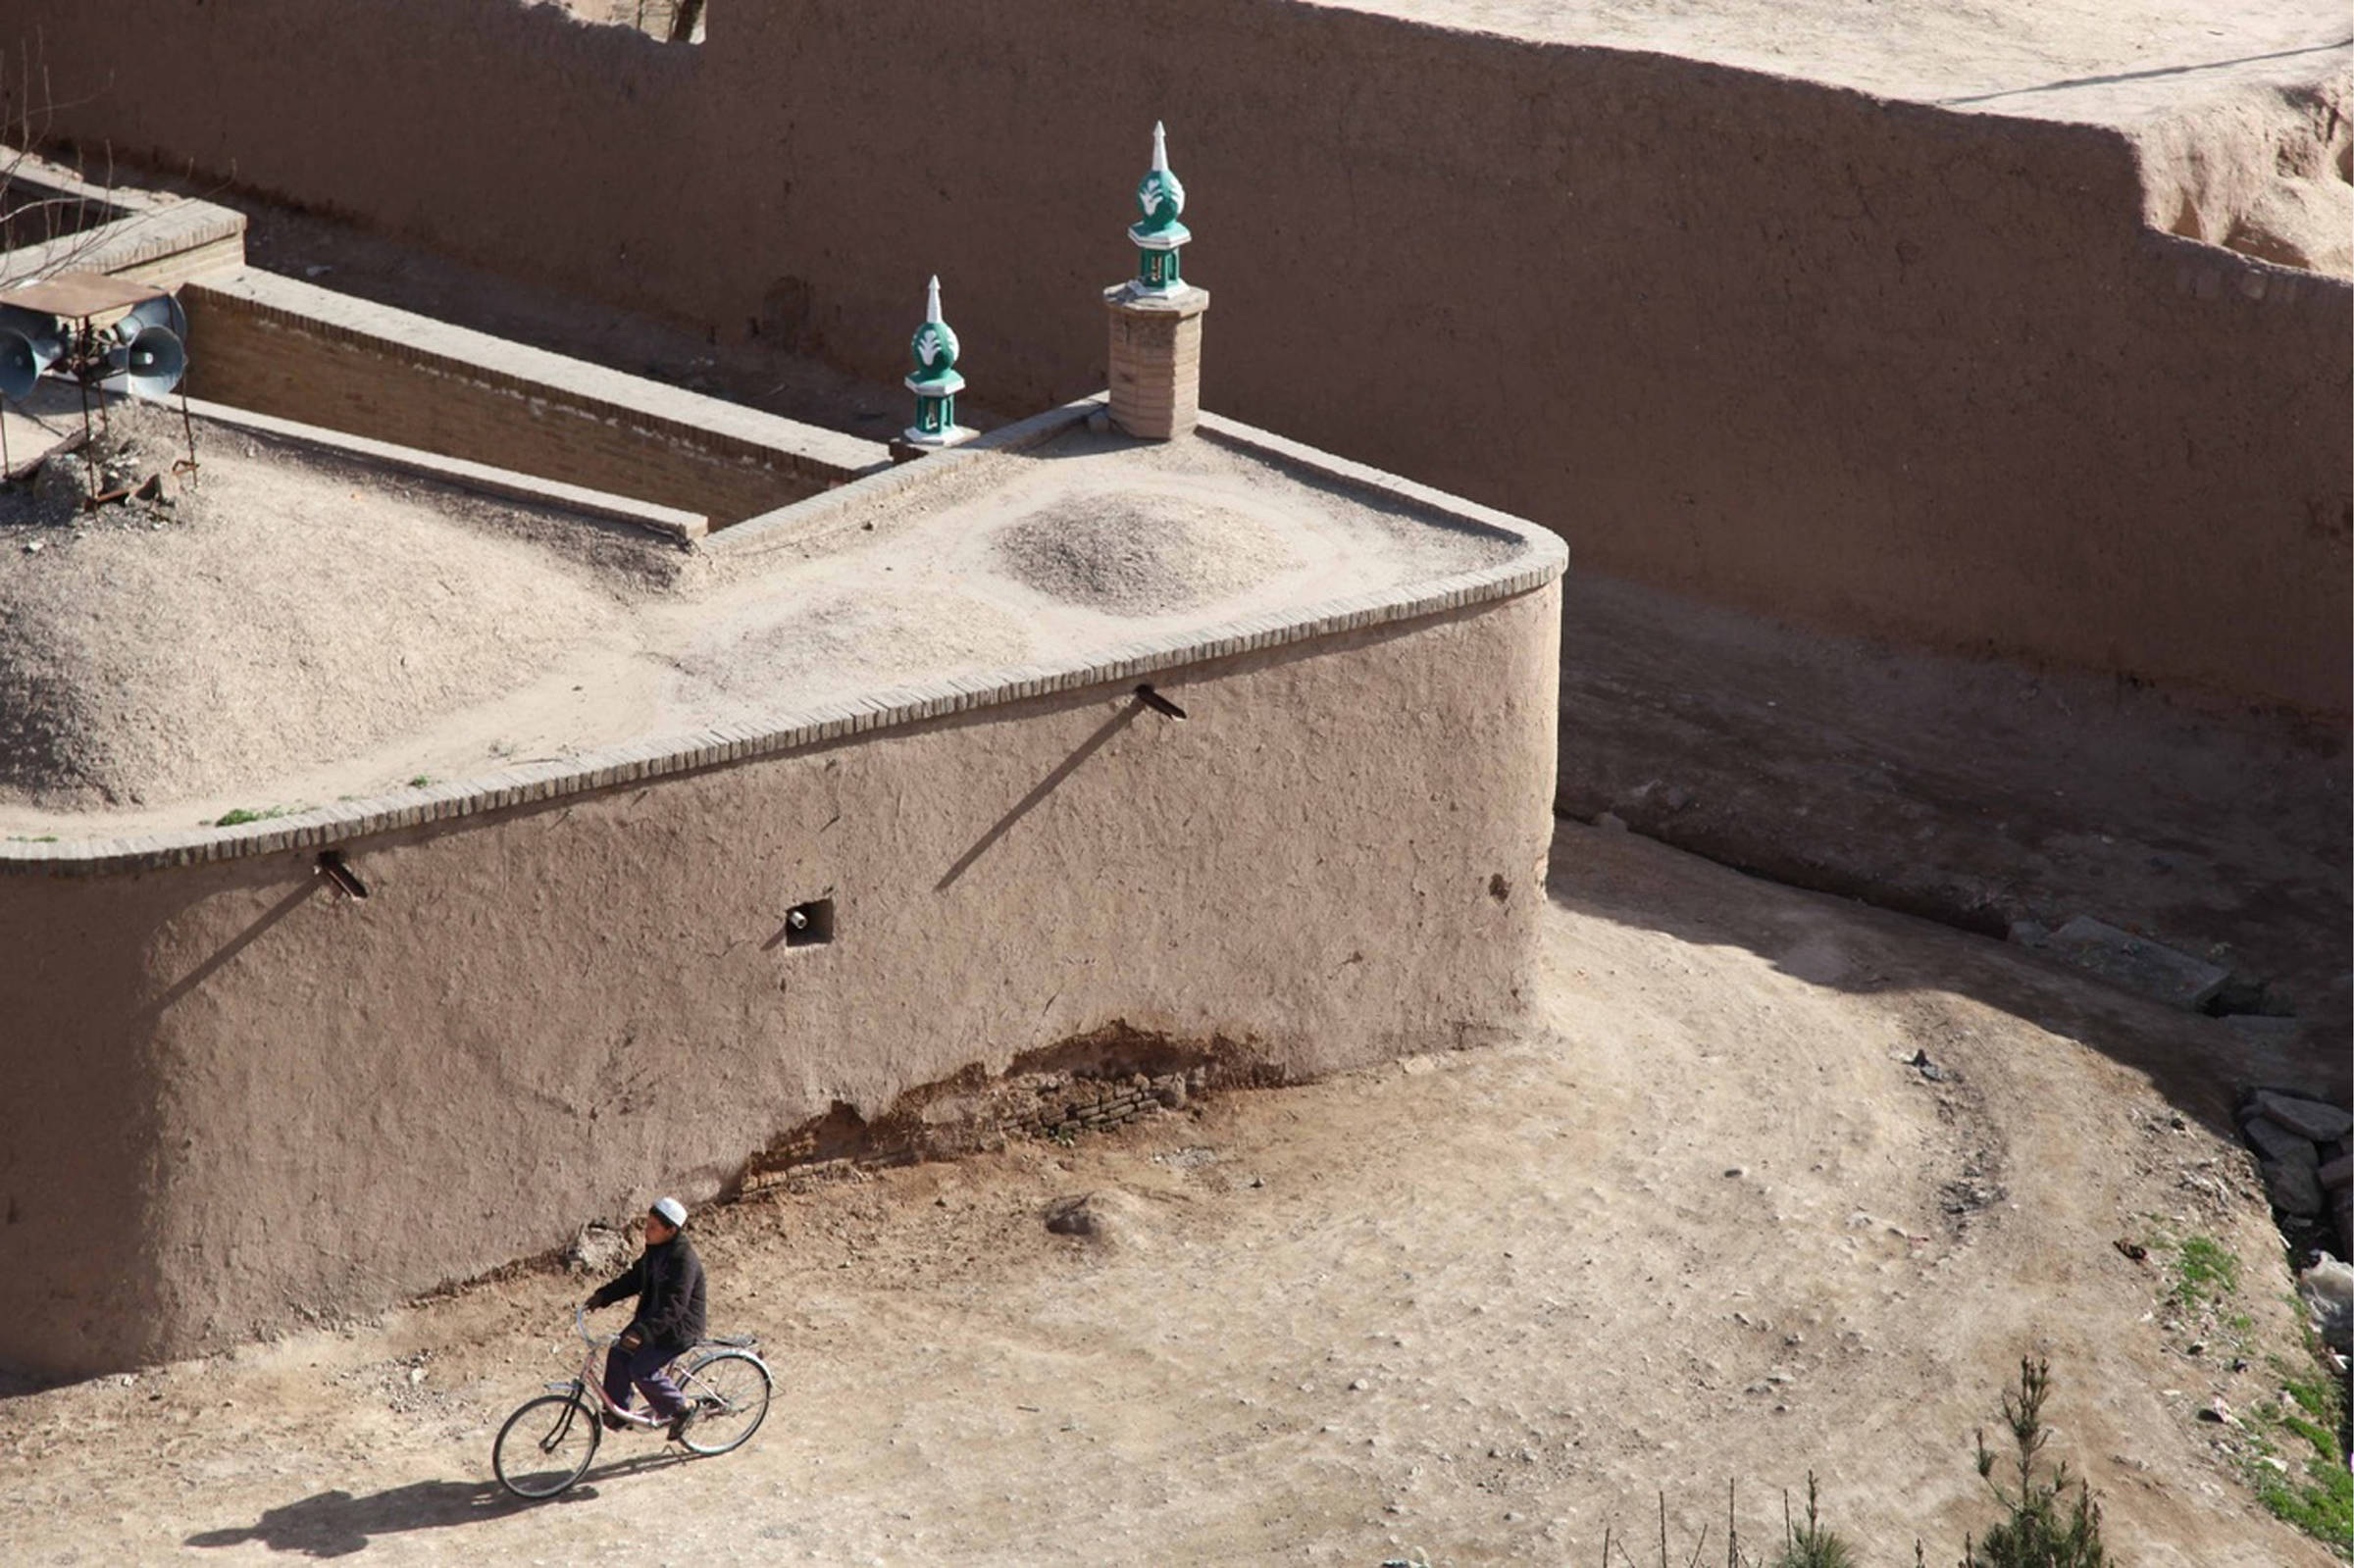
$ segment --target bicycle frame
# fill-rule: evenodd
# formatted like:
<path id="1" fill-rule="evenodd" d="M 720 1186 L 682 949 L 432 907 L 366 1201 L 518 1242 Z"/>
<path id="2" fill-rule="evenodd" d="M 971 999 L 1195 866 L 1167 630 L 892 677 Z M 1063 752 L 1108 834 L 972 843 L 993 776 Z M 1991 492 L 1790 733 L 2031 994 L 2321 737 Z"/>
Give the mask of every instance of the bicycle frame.
<path id="1" fill-rule="evenodd" d="M 594 1404 L 601 1416 L 621 1420 L 640 1430 L 668 1425 L 669 1418 L 623 1409 L 606 1393 L 596 1361 L 597 1351 L 611 1348 L 619 1336 L 593 1336 L 586 1328 L 586 1308 L 576 1305 L 576 1332 L 586 1344 L 581 1372 L 569 1383 L 550 1382 L 545 1387 L 551 1391 L 592 1395 Z"/>

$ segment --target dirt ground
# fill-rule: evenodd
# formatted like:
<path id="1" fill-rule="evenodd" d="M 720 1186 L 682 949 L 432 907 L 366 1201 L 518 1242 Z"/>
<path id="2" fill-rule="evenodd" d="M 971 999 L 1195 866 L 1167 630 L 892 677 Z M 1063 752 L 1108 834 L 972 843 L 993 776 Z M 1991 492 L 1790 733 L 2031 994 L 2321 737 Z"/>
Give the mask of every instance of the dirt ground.
<path id="1" fill-rule="evenodd" d="M 505 1412 L 555 1376 L 581 1279 L 537 1272 L 213 1360 L 0 1399 L 0 1559 L 15 1563 L 253 1562 L 364 1554 L 372 1561 L 973 1563 L 1598 1561 L 1606 1528 L 1654 1547 L 1661 1490 L 1679 1561 L 1705 1524 L 1719 1554 L 1729 1480 L 1750 1545 L 1779 1529 L 1780 1492 L 1819 1474 L 1828 1517 L 1876 1562 L 1948 1561 L 1992 1517 L 1969 1452 L 2023 1353 L 2051 1357 L 2057 1447 L 2101 1492 L 2111 1545 L 2136 1565 L 2320 1565 L 2329 1554 L 2263 1512 L 2222 1446 L 2260 1427 L 2296 1341 L 2284 1270 L 2250 1170 L 2201 1087 L 2227 1071 L 2224 1023 L 2148 1006 L 1956 931 L 1745 878 L 1636 835 L 1564 826 L 1556 843 L 1538 1024 L 1504 1047 L 1410 1060 L 1314 1085 L 1226 1095 L 1111 1135 L 775 1191 L 698 1218 L 719 1327 L 759 1333 L 781 1382 L 769 1425 L 739 1454 L 691 1462 L 647 1437 L 613 1438 L 583 1486 L 559 1503 L 513 1506 L 489 1483 L 488 1442 Z M 2211 1237 L 2240 1258 L 2238 1290 L 2195 1313 L 2173 1306 L 2175 1241 Z M 1045 1206 L 1092 1192 L 1098 1237 L 1049 1235 Z M 2220 1394 L 2229 1423 L 2195 1415 Z"/>
<path id="2" fill-rule="evenodd" d="M 2350 1013 L 2349 761 L 2342 725 L 2196 701 L 2112 677 L 1940 655 L 1811 632 L 1573 570 L 1565 583 L 1558 808 L 1584 821 L 1611 815 L 1639 833 L 1778 882 L 1845 894 L 1999 938 L 2020 921 L 2054 927 L 2086 913 L 2230 969 L 2238 1049 L 2228 1080 L 2292 1084 L 2345 1099 Z"/>

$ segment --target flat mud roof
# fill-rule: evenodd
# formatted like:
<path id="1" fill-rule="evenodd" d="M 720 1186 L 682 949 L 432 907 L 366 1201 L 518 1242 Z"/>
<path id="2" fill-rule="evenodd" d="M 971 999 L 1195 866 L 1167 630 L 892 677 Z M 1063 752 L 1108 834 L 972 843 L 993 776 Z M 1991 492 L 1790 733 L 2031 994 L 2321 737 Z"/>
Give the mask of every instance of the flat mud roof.
<path id="1" fill-rule="evenodd" d="M 1152 444 L 1091 429 L 1085 402 L 755 519 L 692 546 L 329 463 L 303 462 L 232 484 L 237 441 L 216 442 L 204 519 L 31 554 L 14 539 L 0 555 L 0 621 L 25 647 L 0 649 L 15 674 L 0 689 L 0 858 L 24 869 L 220 858 L 316 842 L 741 759 L 1049 692 L 1172 674 L 1191 663 L 1517 595 L 1561 575 L 1565 549 L 1533 526 L 1213 417 L 1193 439 Z M 268 519 L 240 494 L 298 484 Z"/>

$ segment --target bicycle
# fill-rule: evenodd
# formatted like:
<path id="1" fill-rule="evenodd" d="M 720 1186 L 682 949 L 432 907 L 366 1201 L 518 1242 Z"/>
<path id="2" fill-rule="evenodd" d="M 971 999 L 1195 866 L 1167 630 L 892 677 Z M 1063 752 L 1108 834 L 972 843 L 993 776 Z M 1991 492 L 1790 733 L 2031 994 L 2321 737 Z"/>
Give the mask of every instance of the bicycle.
<path id="1" fill-rule="evenodd" d="M 493 1444 L 493 1466 L 500 1485 L 511 1494 L 531 1501 L 555 1496 L 576 1484 L 593 1460 L 609 1416 L 641 1431 L 667 1426 L 670 1419 L 622 1409 L 606 1396 L 597 1368 L 597 1352 L 613 1343 L 615 1337 L 589 1334 L 585 1309 L 576 1306 L 576 1332 L 587 1346 L 581 1370 L 570 1382 L 546 1384 L 549 1391 L 526 1401 L 503 1424 Z M 772 1394 L 772 1376 L 751 1334 L 708 1337 L 672 1363 L 674 1378 L 695 1415 L 678 1441 L 698 1457 L 724 1454 L 747 1442 L 764 1420 Z"/>

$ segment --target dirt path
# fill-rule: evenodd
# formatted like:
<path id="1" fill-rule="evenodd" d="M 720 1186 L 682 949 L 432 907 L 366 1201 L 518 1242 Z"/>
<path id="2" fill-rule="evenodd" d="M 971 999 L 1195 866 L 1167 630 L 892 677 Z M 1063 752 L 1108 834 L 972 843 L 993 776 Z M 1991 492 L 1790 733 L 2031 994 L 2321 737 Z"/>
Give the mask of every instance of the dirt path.
<path id="1" fill-rule="evenodd" d="M 771 1424 L 737 1456 L 682 1463 L 650 1440 L 613 1441 L 586 1485 L 560 1504 L 509 1507 L 486 1480 L 494 1424 L 543 1378 L 582 1280 L 533 1275 L 215 1361 L 0 1400 L 0 1560 L 19 1563 L 259 1562 L 364 1554 L 370 1562 L 1374 1563 L 1419 1549 L 1435 1564 L 1595 1561 L 1606 1525 L 1651 1532 L 1661 1487 L 1681 1552 L 1738 1477 L 1756 1541 L 1813 1466 L 1834 1522 L 1880 1563 L 1905 1559 L 1917 1533 L 1940 1561 L 1989 1519 L 1967 1449 L 2023 1352 L 2048 1352 L 2058 1373 L 2057 1445 L 2104 1493 L 2112 1544 L 2137 1565 L 2323 1564 L 2328 1553 L 2261 1512 L 2192 1412 L 2216 1392 L 2243 1412 L 2268 1395 L 2264 1357 L 2293 1345 L 2282 1269 L 2244 1157 L 2151 1086 L 2214 1076 L 2224 1025 L 2144 1006 L 1974 937 L 1744 879 L 1639 837 L 1569 827 L 1557 843 L 1542 1027 L 1502 1049 L 1413 1060 L 1305 1087 L 1239 1094 L 1065 1149 L 1049 1143 L 747 1201 L 700 1222 L 721 1324 L 759 1331 L 784 1379 Z M 2237 1329 L 2171 1319 L 2164 1246 L 2137 1265 L 2112 1242 L 2210 1235 L 2242 1258 Z M 1103 1226 L 1095 1239 L 1049 1235 L 1043 1206 L 1092 1191 Z"/>

